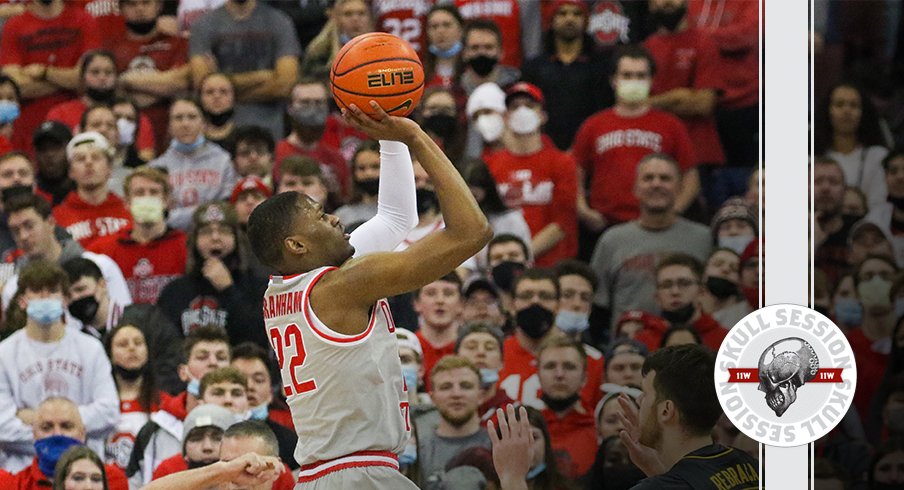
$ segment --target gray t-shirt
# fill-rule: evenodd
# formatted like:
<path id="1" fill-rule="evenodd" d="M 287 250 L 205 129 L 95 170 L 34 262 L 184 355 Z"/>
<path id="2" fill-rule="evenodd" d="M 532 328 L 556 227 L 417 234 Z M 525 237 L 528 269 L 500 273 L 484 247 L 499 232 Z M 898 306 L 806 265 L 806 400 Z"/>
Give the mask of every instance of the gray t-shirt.
<path id="1" fill-rule="evenodd" d="M 610 309 L 613 322 L 627 310 L 638 309 L 650 312 L 658 312 L 655 300 L 655 269 L 660 260 L 669 254 L 681 252 L 691 255 L 705 263 L 712 246 L 712 236 L 708 227 L 679 217 L 671 227 L 660 230 L 651 230 L 643 228 L 635 221 L 617 225 L 606 231 L 597 243 L 590 264 L 600 280 L 593 301 L 598 306 Z"/>
<path id="2" fill-rule="evenodd" d="M 248 18 L 238 21 L 229 14 L 224 6 L 206 13 L 192 25 L 189 46 L 189 57 L 211 54 L 216 60 L 219 71 L 229 74 L 275 69 L 277 59 L 288 56 L 299 57 L 301 52 L 294 26 L 286 14 L 259 2 Z M 279 99 L 269 102 L 235 104 L 235 121 L 237 125 L 255 124 L 270 129 L 276 139 L 283 138 L 283 100 Z"/>
<path id="3" fill-rule="evenodd" d="M 487 432 L 483 427 L 468 437 L 450 438 L 439 436 L 433 431 L 418 434 L 418 449 L 417 462 L 419 466 L 420 482 L 418 486 L 422 488 L 428 488 L 431 482 L 439 479 L 447 463 L 464 450 L 473 447 L 491 448 L 491 443 Z"/>

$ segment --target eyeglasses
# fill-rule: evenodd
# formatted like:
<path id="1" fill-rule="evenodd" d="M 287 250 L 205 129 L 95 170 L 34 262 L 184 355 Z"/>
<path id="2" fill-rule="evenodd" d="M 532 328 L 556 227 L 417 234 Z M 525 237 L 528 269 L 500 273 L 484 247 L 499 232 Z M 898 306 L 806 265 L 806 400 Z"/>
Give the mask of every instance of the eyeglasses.
<path id="1" fill-rule="evenodd" d="M 674 281 L 670 280 L 662 281 L 657 284 L 657 289 L 664 290 L 669 290 L 676 286 L 682 290 L 687 289 L 695 285 L 699 284 L 699 281 L 688 279 L 679 279 Z"/>
<path id="2" fill-rule="evenodd" d="M 539 297 L 540 301 L 554 301 L 558 299 L 558 296 L 554 293 L 549 292 L 545 291 L 523 291 L 515 295 L 515 299 L 516 298 L 523 301 L 532 301 L 535 297 Z"/>
<path id="3" fill-rule="evenodd" d="M 266 155 L 270 153 L 269 149 L 265 146 L 252 146 L 237 150 L 236 155 L 245 157 L 249 156 L 253 153 L 259 155 Z"/>

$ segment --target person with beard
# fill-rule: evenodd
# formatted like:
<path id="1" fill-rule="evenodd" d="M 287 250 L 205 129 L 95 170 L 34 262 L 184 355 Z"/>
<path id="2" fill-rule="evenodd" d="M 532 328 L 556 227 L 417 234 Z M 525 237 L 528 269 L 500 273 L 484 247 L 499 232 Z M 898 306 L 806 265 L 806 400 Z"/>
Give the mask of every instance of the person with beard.
<path id="1" fill-rule="evenodd" d="M 32 140 L 35 157 L 36 179 L 37 189 L 51 196 L 51 204 L 57 205 L 75 188 L 75 184 L 68 176 L 68 160 L 66 154 L 66 148 L 73 135 L 71 130 L 63 124 L 55 121 L 45 121 L 35 130 Z"/>
<path id="2" fill-rule="evenodd" d="M 514 209 L 521 209 L 532 234 L 531 248 L 536 264 L 550 267 L 560 260 L 575 257 L 578 251 L 577 235 L 576 202 L 578 189 L 574 158 L 545 143 L 542 128 L 547 119 L 544 96 L 537 87 L 525 82 L 519 82 L 508 89 L 506 100 L 506 126 L 508 136 L 503 140 L 505 148 L 488 156 L 487 164 L 498 185 L 499 193 L 506 205 Z"/>
<path id="3" fill-rule="evenodd" d="M 219 460 L 220 448 L 224 431 L 239 420 L 236 414 L 227 407 L 215 403 L 202 401 L 202 404 L 193 409 L 187 416 L 183 425 L 181 454 L 176 455 L 163 461 L 154 472 L 152 480 L 156 480 L 171 474 L 186 470 L 200 468 L 213 464 Z"/>
<path id="4" fill-rule="evenodd" d="M 222 203 L 211 203 L 199 207 L 194 214 L 192 230 L 188 239 L 189 254 L 186 267 L 186 274 L 172 281 L 161 291 L 158 304 L 172 322 L 186 335 L 199 326 L 212 324 L 226 330 L 233 345 L 246 341 L 251 341 L 265 347 L 269 346 L 266 332 L 263 328 L 262 298 L 266 285 L 266 278 L 258 275 L 253 267 L 246 235 L 239 229 L 237 215 L 230 205 Z"/>
<path id="5" fill-rule="evenodd" d="M 463 326 L 460 330 L 454 354 L 466 358 L 479 369 L 481 382 L 478 412 L 482 426 L 496 414 L 496 409 L 504 407 L 515 402 L 498 387 L 499 373 L 502 367 L 503 354 L 502 347 L 504 341 L 502 331 L 496 327 L 485 323 L 474 323 Z"/>
<path id="6" fill-rule="evenodd" d="M 503 53 L 502 42 L 502 35 L 498 26 L 494 21 L 483 18 L 476 18 L 466 23 L 462 37 L 463 46 L 462 58 L 465 68 L 460 77 L 461 88 L 469 95 L 480 85 L 484 83 L 494 83 L 501 87 L 506 87 L 521 79 L 521 71 L 516 67 L 503 65 L 499 63 Z"/>
<path id="7" fill-rule="evenodd" d="M 366 140 L 360 144 L 351 160 L 352 186 L 352 195 L 350 201 L 336 210 L 335 215 L 344 223 L 351 225 L 365 222 L 377 214 L 377 202 L 379 185 L 380 161 L 379 142 L 372 140 Z"/>
<path id="8" fill-rule="evenodd" d="M 703 290 L 699 298 L 700 306 L 703 312 L 709 314 L 720 324 L 729 330 L 753 310 L 743 296 L 740 287 L 740 256 L 732 250 L 725 248 L 716 248 L 706 261 L 703 279 Z"/>
<path id="9" fill-rule="evenodd" d="M 481 384 L 479 370 L 469 361 L 462 357 L 451 355 L 445 357 L 438 362 L 430 373 L 430 395 L 440 415 L 437 425 L 417 423 L 423 419 L 414 419 L 414 430 L 417 446 L 417 461 L 412 479 L 421 488 L 425 488 L 442 473 L 447 463 L 461 451 L 468 448 L 478 446 L 489 449 L 491 445 L 488 434 L 481 426 L 478 412 L 480 388 Z"/>
<path id="10" fill-rule="evenodd" d="M 582 0 L 558 0 L 553 3 L 553 15 L 547 32 L 543 54 L 525 62 L 522 68 L 522 79 L 537 86 L 546 97 L 549 117 L 545 130 L 558 149 L 565 151 L 570 147 L 582 122 L 595 112 L 612 105 L 614 98 L 611 87 L 606 79 L 608 56 L 597 52 L 594 48 L 594 43 L 587 31 L 589 10 L 588 3 Z"/>
<path id="11" fill-rule="evenodd" d="M 667 323 L 649 324 L 647 328 L 638 332 L 635 338 L 645 344 L 652 352 L 660 346 L 664 332 L 650 327 L 652 325 L 671 327 L 685 325 L 694 328 L 703 340 L 703 344 L 714 351 L 718 350 L 729 331 L 701 309 L 699 299 L 703 289 L 702 279 L 703 273 L 703 264 L 695 257 L 681 253 L 677 253 L 666 257 L 656 266 L 655 283 L 656 290 L 655 299 L 661 315 Z"/>
<path id="12" fill-rule="evenodd" d="M 439 86 L 435 86 L 425 89 L 419 108 L 419 115 L 418 119 L 422 127 L 434 140 L 453 163 L 461 171 L 464 164 L 462 157 L 464 152 L 466 133 L 462 128 L 461 119 L 459 115 L 459 108 L 464 106 L 465 102 L 451 89 Z"/>
<path id="13" fill-rule="evenodd" d="M 263 180 L 271 188 L 273 184 L 272 174 L 275 143 L 270 133 L 263 127 L 251 125 L 237 128 L 234 134 L 235 150 L 233 154 L 233 165 L 239 178 L 255 176 Z"/>
<path id="14" fill-rule="evenodd" d="M 206 138 L 231 153 L 234 151 L 235 142 L 234 138 L 236 126 L 235 119 L 235 87 L 231 79 L 223 73 L 217 72 L 207 73 L 198 85 L 198 99 L 206 123 L 204 133 Z"/>
<path id="15" fill-rule="evenodd" d="M 295 84 L 291 91 L 291 99 L 286 111 L 289 117 L 292 130 L 288 136 L 277 143 L 275 153 L 276 164 L 273 168 L 273 180 L 279 183 L 282 163 L 286 157 L 294 155 L 308 156 L 321 164 L 331 183 L 332 190 L 340 193 L 345 198 L 349 191 L 349 170 L 345 159 L 336 148 L 327 144 L 324 138 L 330 115 L 327 85 L 321 80 L 304 79 Z"/>
<path id="16" fill-rule="evenodd" d="M 52 197 L 36 188 L 34 166 L 25 153 L 14 151 L 0 155 L 0 255 L 15 247 L 15 242 L 8 227 L 5 214 L 2 214 L 4 201 L 17 194 L 24 194 L 35 193 L 50 202 Z"/>
<path id="17" fill-rule="evenodd" d="M 755 459 L 745 452 L 713 443 L 712 433 L 722 413 L 714 384 L 709 382 L 688 382 L 688 380 L 708 380 L 715 369 L 715 354 L 701 345 L 683 345 L 661 349 L 648 357 L 643 366 L 642 394 L 639 410 L 625 397 L 619 399 L 622 411 L 620 417 L 624 426 L 619 435 L 628 450 L 631 460 L 648 476 L 632 490 L 672 489 L 717 490 L 755 488 L 759 487 L 758 464 Z"/>
<path id="18" fill-rule="evenodd" d="M 587 380 L 587 355 L 580 342 L 564 337 L 553 337 L 547 339 L 539 346 L 536 359 L 542 400 L 545 407 L 541 410 L 548 426 L 552 449 L 556 454 L 561 471 L 571 479 L 580 479 L 591 469 L 598 447 L 595 420 L 592 412 L 584 407 L 581 402 L 581 390 Z"/>
<path id="19" fill-rule="evenodd" d="M 870 210 L 864 221 L 876 224 L 891 243 L 894 251 L 894 260 L 900 268 L 904 263 L 904 238 L 901 234 L 904 229 L 904 151 L 897 150 L 890 153 L 882 161 L 887 187 L 887 202 L 871 206 Z"/>

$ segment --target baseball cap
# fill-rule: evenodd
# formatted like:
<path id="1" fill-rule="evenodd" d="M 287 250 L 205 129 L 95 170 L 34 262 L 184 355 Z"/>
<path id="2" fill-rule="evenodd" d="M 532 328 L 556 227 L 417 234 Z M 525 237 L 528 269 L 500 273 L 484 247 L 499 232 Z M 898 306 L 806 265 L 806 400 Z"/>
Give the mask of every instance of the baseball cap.
<path id="1" fill-rule="evenodd" d="M 589 7 L 586 1 L 579 0 L 556 0 L 553 4 L 552 12 L 554 13 L 558 11 L 561 7 L 567 5 L 571 5 L 578 6 L 581 10 L 585 16 L 589 15 Z"/>
<path id="2" fill-rule="evenodd" d="M 229 202 L 233 204 L 237 201 L 241 194 L 248 191 L 257 191 L 264 195 L 265 199 L 272 196 L 272 192 L 269 186 L 259 177 L 255 175 L 250 175 L 240 179 L 237 183 L 232 192 Z"/>
<path id="3" fill-rule="evenodd" d="M 542 105 L 546 103 L 542 91 L 536 86 L 527 82 L 518 82 L 507 89 L 505 103 L 509 104 L 512 98 L 519 95 L 526 95 Z"/>
<path id="4" fill-rule="evenodd" d="M 72 138 L 72 133 L 69 127 L 57 121 L 45 121 L 34 131 L 32 140 L 33 146 L 37 147 L 42 145 L 47 142 L 52 141 L 64 145 Z"/>
<path id="5" fill-rule="evenodd" d="M 617 356 L 625 354 L 638 354 L 644 357 L 649 356 L 649 350 L 645 344 L 637 340 L 629 338 L 619 338 L 614 340 L 604 356 L 606 365 Z"/>
<path id="6" fill-rule="evenodd" d="M 395 331 L 399 347 L 406 347 L 411 349 L 418 354 L 418 355 L 423 360 L 423 350 L 420 342 L 415 333 L 404 328 L 398 327 Z"/>
<path id="7" fill-rule="evenodd" d="M 505 93 L 496 83 L 490 82 L 486 82 L 475 88 L 468 99 L 466 107 L 466 111 L 468 118 L 472 118 L 477 111 L 484 109 L 488 109 L 502 113 L 506 112 L 505 99 Z"/>
<path id="8" fill-rule="evenodd" d="M 229 410 L 221 406 L 213 404 L 203 404 L 196 407 L 187 415 L 183 424 L 183 442 L 186 440 L 190 432 L 195 428 L 212 427 L 218 427 L 224 431 L 238 421 L 235 414 Z"/>
<path id="9" fill-rule="evenodd" d="M 499 293 L 498 288 L 485 278 L 479 277 L 468 283 L 464 290 L 463 295 L 465 299 L 469 298 L 472 294 L 478 291 L 488 291 L 494 298 L 499 299 Z"/>
<path id="10" fill-rule="evenodd" d="M 94 148 L 109 156 L 112 151 L 111 147 L 105 137 L 99 133 L 94 131 L 89 131 L 78 134 L 70 140 L 66 147 L 66 155 L 68 160 L 71 160 L 76 150 L 83 148 Z"/>

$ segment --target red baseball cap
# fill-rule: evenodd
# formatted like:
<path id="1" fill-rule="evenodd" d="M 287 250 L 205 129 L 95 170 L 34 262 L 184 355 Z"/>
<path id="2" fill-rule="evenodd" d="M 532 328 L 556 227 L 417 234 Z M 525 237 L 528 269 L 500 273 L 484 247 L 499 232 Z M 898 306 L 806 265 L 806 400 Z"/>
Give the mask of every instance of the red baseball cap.
<path id="1" fill-rule="evenodd" d="M 272 192 L 268 185 L 259 177 L 254 175 L 249 175 L 239 180 L 233 190 L 230 199 L 230 203 L 235 204 L 235 203 L 243 192 L 254 190 L 260 192 L 266 198 L 272 197 Z"/>
<path id="2" fill-rule="evenodd" d="M 553 5 L 552 11 L 554 15 L 562 6 L 569 5 L 573 5 L 579 7 L 584 15 L 585 16 L 589 16 L 589 7 L 585 1 L 577 0 L 556 0 Z"/>
<path id="3" fill-rule="evenodd" d="M 542 105 L 545 105 L 545 99 L 540 88 L 530 83 L 522 81 L 514 84 L 506 90 L 506 104 L 508 104 L 512 98 L 518 95 L 526 95 Z"/>

